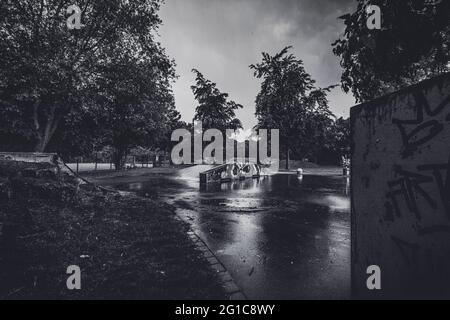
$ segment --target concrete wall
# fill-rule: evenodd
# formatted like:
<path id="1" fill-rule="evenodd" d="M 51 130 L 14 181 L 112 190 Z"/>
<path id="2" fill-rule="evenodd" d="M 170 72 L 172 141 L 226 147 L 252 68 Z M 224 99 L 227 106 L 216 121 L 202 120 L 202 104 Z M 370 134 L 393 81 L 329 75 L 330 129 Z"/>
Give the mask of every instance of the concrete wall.
<path id="1" fill-rule="evenodd" d="M 0 152 L 0 160 L 9 160 L 27 162 L 42 162 L 53 163 L 54 157 L 58 154 L 54 153 L 43 153 L 23 152 Z"/>
<path id="2" fill-rule="evenodd" d="M 423 82 L 382 98 L 351 108 L 352 145 L 352 282 L 354 298 L 385 298 L 450 297 L 450 73 Z M 366 281 L 369 276 L 366 272 L 369 265 L 378 265 L 381 269 L 381 290 L 367 290 Z"/>

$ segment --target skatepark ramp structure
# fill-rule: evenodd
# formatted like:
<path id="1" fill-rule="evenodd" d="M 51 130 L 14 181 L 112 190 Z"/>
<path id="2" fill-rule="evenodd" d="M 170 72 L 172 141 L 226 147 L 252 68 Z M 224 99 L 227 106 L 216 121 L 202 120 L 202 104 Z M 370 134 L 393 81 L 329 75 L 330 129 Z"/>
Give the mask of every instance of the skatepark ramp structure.
<path id="1" fill-rule="evenodd" d="M 215 182 L 227 182 L 235 180 L 243 180 L 249 178 L 253 178 L 260 177 L 262 173 L 261 167 L 259 164 L 247 163 L 231 163 L 227 164 L 219 165 L 213 168 L 206 171 L 200 173 L 200 183 L 205 184 Z"/>

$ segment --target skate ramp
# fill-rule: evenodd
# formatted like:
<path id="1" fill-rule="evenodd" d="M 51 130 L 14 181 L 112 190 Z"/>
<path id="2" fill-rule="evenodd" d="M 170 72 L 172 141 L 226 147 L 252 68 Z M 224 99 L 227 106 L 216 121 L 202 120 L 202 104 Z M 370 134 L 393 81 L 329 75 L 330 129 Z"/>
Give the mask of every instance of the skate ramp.
<path id="1" fill-rule="evenodd" d="M 205 165 L 201 164 L 203 165 L 194 165 L 190 167 L 183 169 L 180 170 L 177 174 L 177 178 L 189 180 L 194 180 L 198 181 L 200 173 L 210 170 L 218 166 L 216 165 Z"/>

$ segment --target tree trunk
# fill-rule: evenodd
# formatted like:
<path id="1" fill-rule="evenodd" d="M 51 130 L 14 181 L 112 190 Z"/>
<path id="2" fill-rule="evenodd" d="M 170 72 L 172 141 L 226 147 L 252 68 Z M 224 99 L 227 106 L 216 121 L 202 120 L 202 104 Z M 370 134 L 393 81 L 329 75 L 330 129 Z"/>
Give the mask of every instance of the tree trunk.
<path id="1" fill-rule="evenodd" d="M 52 122 L 48 121 L 45 128 L 44 132 L 39 132 L 38 135 L 38 141 L 35 146 L 35 148 L 34 148 L 36 152 L 44 152 L 48 145 L 53 135 L 56 130 L 57 124 L 58 123 L 54 121 Z"/>
<path id="2" fill-rule="evenodd" d="M 286 148 L 286 162 L 285 169 L 288 170 L 289 170 L 290 150 L 289 148 Z"/>
<path id="3" fill-rule="evenodd" d="M 114 153 L 113 156 L 113 161 L 115 166 L 115 170 L 118 171 L 119 171 L 123 170 L 126 160 L 127 155 L 127 151 L 126 148 L 120 147 L 115 147 Z"/>
<path id="4" fill-rule="evenodd" d="M 40 153 L 44 152 L 45 149 L 48 142 L 45 142 L 43 137 L 41 136 L 39 136 L 38 139 L 38 141 L 35 146 L 34 151 Z"/>
<path id="5" fill-rule="evenodd" d="M 34 126 L 37 133 L 37 138 L 38 140 L 34 148 L 35 152 L 44 152 L 46 148 L 57 128 L 60 120 L 56 115 L 55 117 L 55 111 L 56 107 L 55 106 L 50 109 L 50 113 L 46 121 L 44 129 L 40 122 L 38 114 L 38 108 L 40 104 L 39 101 L 34 104 L 33 116 Z"/>

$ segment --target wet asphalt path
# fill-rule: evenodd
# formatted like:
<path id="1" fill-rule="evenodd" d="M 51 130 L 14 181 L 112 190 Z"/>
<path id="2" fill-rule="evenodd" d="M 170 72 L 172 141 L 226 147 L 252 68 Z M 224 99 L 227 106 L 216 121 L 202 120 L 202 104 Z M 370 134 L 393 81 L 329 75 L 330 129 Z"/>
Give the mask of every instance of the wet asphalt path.
<path id="1" fill-rule="evenodd" d="M 314 175 L 306 175 L 300 178 L 293 174 L 282 174 L 263 178 L 219 184 L 201 188 L 197 179 L 197 172 L 187 169 L 174 176 L 164 175 L 153 177 L 136 177 L 136 181 L 112 184 L 115 188 L 140 192 L 149 196 L 161 198 L 177 207 L 177 212 L 207 244 L 232 275 L 236 282 L 250 299 L 345 299 L 350 297 L 350 218 L 349 181 L 335 170 L 315 170 Z"/>

